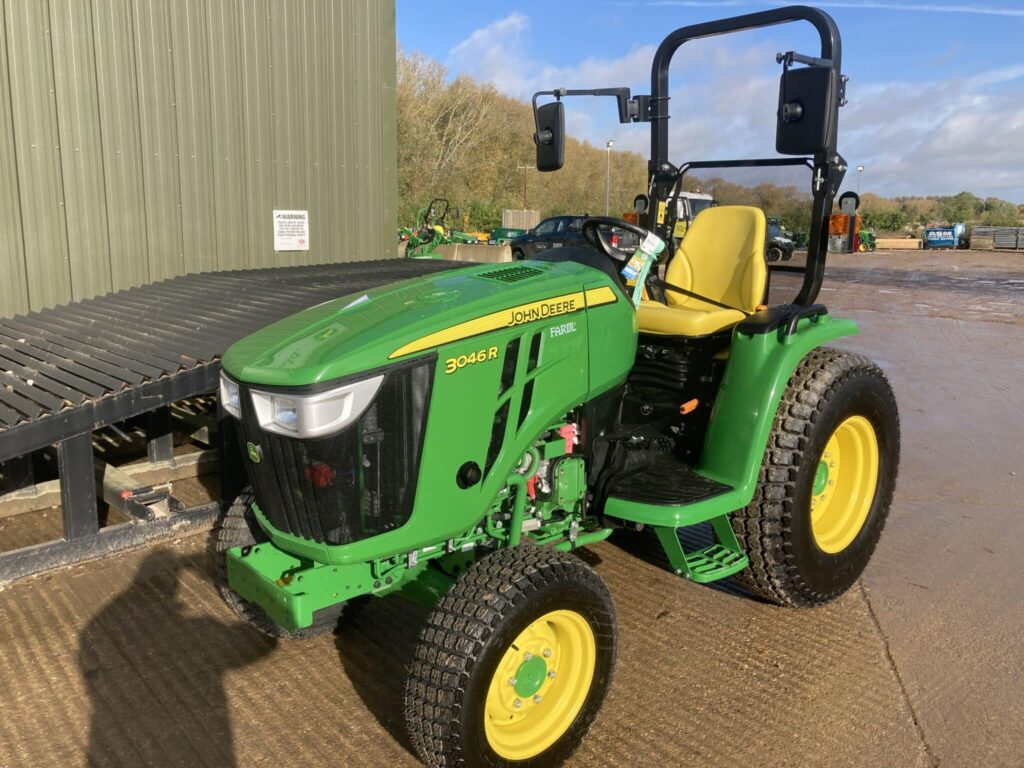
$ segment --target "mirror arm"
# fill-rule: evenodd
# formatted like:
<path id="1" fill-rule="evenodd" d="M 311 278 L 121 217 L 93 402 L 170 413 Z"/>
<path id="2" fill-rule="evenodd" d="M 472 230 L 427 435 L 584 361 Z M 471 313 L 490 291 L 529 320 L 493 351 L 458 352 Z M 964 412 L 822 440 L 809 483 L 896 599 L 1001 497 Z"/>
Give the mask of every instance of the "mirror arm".
<path id="1" fill-rule="evenodd" d="M 550 131 L 540 129 L 538 110 L 538 96 L 553 96 L 558 101 L 567 96 L 610 96 L 616 99 L 620 123 L 645 122 L 650 120 L 648 104 L 649 96 L 640 96 L 632 97 L 629 87 L 616 87 L 614 88 L 580 89 L 557 88 L 549 91 L 537 91 L 532 98 L 532 104 L 535 121 L 535 130 L 534 139 L 537 144 L 549 144 L 553 138 Z"/>
<path id="2" fill-rule="evenodd" d="M 776 53 L 776 59 L 777 63 L 782 63 L 786 67 L 790 66 L 794 63 L 799 63 L 811 66 L 817 66 L 831 68 L 834 62 L 830 59 L 812 57 L 791 51 L 784 53 Z"/>

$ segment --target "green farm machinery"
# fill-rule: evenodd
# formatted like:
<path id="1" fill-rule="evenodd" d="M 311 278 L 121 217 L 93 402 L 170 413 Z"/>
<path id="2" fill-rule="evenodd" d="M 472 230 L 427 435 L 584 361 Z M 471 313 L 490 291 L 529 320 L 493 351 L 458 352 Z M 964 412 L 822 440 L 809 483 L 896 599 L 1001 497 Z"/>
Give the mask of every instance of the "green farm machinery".
<path id="1" fill-rule="evenodd" d="M 877 231 L 871 228 L 860 228 L 858 235 L 858 252 L 871 252 L 877 250 Z"/>
<path id="2" fill-rule="evenodd" d="M 458 221 L 461 215 L 460 208 L 451 208 L 448 200 L 441 198 L 433 198 L 428 205 L 418 213 L 416 227 L 401 227 L 398 232 L 399 243 L 406 243 L 405 256 L 409 258 L 439 258 L 435 252 L 438 246 L 452 244 L 475 244 L 480 241 L 477 237 L 454 228 L 453 223 Z"/>
<path id="3" fill-rule="evenodd" d="M 640 204 L 642 225 L 605 217 L 590 217 L 582 227 L 593 248 L 558 248 L 518 263 L 459 266 L 320 304 L 244 338 L 223 356 L 220 401 L 236 427 L 247 485 L 216 528 L 222 595 L 242 619 L 271 636 L 294 639 L 331 631 L 370 598 L 400 594 L 430 606 L 405 683 L 404 714 L 411 742 L 424 762 L 433 766 L 554 766 L 571 753 L 591 726 L 612 680 L 617 646 L 616 610 L 608 587 L 575 551 L 612 535 L 656 538 L 675 574 L 700 584 L 731 577 L 749 592 L 779 605 L 816 607 L 853 586 L 875 549 L 892 500 L 899 457 L 899 421 L 892 389 L 880 369 L 865 357 L 823 346 L 858 329 L 816 302 L 824 273 L 828 213 L 847 166 L 836 150 L 837 119 L 844 96 L 839 31 L 827 13 L 800 5 L 676 29 L 663 41 L 652 63 L 651 95 L 631 95 L 628 88 L 544 91 L 533 96 L 538 169 L 555 172 L 564 162 L 564 98 L 579 95 L 613 96 L 622 122 L 650 123 L 649 187 Z M 775 159 L 734 163 L 804 165 L 814 194 L 806 265 L 766 263 L 766 214 L 756 207 L 712 206 L 694 219 L 673 254 L 657 259 L 675 226 L 667 202 L 679 195 L 682 171 L 668 159 L 668 66 L 677 48 L 691 40 L 799 20 L 812 24 L 821 39 L 818 55 L 783 53 Z M 798 292 L 790 301 L 770 303 L 768 271 L 798 273 Z M 635 233 L 639 247 L 626 253 L 604 238 L 611 226 Z"/>

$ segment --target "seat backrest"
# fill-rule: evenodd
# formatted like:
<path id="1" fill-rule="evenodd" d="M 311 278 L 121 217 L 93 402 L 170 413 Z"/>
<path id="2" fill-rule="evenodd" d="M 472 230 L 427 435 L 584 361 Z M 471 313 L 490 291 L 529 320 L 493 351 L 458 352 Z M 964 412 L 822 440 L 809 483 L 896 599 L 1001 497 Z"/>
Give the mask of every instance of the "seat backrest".
<path id="1" fill-rule="evenodd" d="M 723 303 L 752 312 L 762 300 L 766 284 L 767 270 L 765 259 L 766 217 L 761 209 L 748 206 L 718 206 L 703 210 L 691 223 L 683 240 L 669 264 L 666 276 L 668 282 Z M 709 305 L 676 292 L 665 290 L 668 305 L 681 306 L 692 302 L 693 308 L 708 309 Z"/>

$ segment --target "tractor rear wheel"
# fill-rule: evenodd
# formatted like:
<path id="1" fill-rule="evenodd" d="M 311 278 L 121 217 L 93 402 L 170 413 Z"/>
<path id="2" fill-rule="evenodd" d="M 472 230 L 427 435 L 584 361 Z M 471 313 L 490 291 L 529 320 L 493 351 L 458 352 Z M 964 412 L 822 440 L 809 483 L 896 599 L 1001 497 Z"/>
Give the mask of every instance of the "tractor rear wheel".
<path id="1" fill-rule="evenodd" d="M 286 639 L 301 639 L 318 636 L 334 630 L 343 614 L 348 617 L 365 601 L 359 600 L 337 604 L 314 614 L 312 625 L 290 633 L 268 617 L 260 606 L 244 599 L 230 588 L 228 581 L 226 553 L 229 548 L 250 546 L 270 540 L 259 525 L 252 509 L 255 497 L 250 488 L 245 488 L 216 522 L 212 533 L 215 562 L 216 587 L 222 598 L 238 617 L 261 632 L 272 637 Z"/>
<path id="2" fill-rule="evenodd" d="M 781 261 L 783 258 L 783 253 L 782 249 L 776 246 L 773 246 L 768 249 L 767 260 L 772 262 L 777 261 Z"/>
<path id="3" fill-rule="evenodd" d="M 419 641 L 405 691 L 405 716 L 410 737 L 421 759 L 430 767 L 560 765 L 578 745 L 601 707 L 612 676 L 617 645 L 615 608 L 608 589 L 595 572 L 575 556 L 547 547 L 527 545 L 492 552 L 464 571 L 431 613 Z"/>
<path id="4" fill-rule="evenodd" d="M 822 347 L 811 352 L 799 365 L 783 394 L 767 446 L 754 499 L 749 506 L 731 516 L 734 529 L 750 560 L 750 567 L 735 577 L 746 589 L 770 601 L 790 606 L 808 606 L 826 603 L 846 591 L 861 574 L 873 552 L 887 518 L 898 469 L 900 432 L 895 396 L 884 373 L 866 357 Z"/>

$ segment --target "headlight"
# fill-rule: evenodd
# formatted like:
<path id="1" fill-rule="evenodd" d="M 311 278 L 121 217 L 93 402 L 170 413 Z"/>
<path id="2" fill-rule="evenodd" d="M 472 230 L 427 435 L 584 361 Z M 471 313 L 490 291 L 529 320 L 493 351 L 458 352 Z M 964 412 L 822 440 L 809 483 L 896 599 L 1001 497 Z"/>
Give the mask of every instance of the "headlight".
<path id="1" fill-rule="evenodd" d="M 230 379 L 222 372 L 220 376 L 220 401 L 226 411 L 236 418 L 241 418 L 240 405 L 240 392 L 239 385 Z"/>
<path id="2" fill-rule="evenodd" d="M 370 404 L 384 379 L 383 374 L 314 394 L 284 394 L 266 391 L 252 390 L 251 395 L 257 420 L 262 428 L 270 432 L 300 438 L 312 438 L 327 435 L 339 431 L 359 418 Z"/>
<path id="3" fill-rule="evenodd" d="M 286 430 L 293 431 L 297 431 L 298 425 L 298 407 L 293 399 L 273 396 L 271 399 L 274 423 Z"/>

